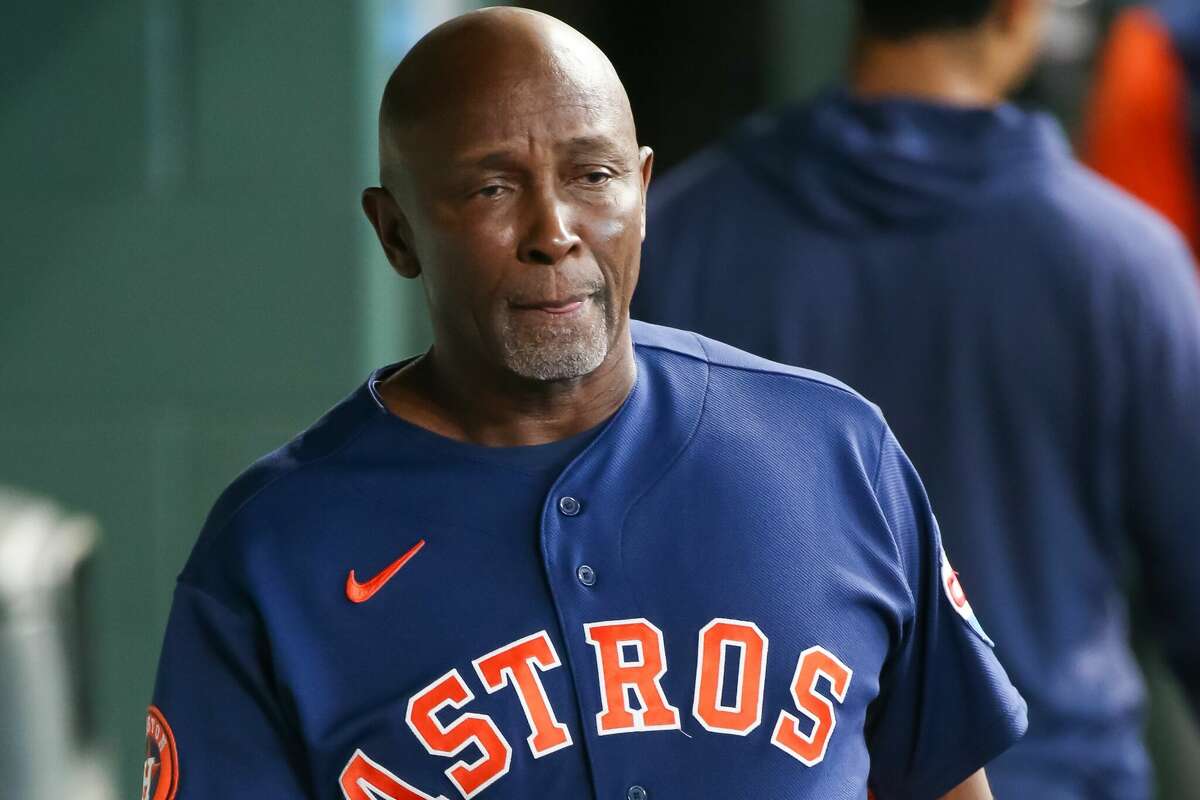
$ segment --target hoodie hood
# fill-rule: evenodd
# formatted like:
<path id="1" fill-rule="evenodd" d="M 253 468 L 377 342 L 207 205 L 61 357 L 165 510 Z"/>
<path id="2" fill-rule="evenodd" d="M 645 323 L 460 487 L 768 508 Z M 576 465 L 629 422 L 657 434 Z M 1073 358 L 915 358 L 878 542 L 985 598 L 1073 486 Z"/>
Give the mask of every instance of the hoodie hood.
<path id="1" fill-rule="evenodd" d="M 758 179 L 771 185 L 825 225 L 846 230 L 941 223 L 976 202 L 1011 184 L 1013 178 L 1045 166 L 1045 161 L 1069 157 L 1069 147 L 1057 123 L 1045 115 L 1028 113 L 1008 104 L 993 108 L 966 108 L 900 99 L 869 101 L 854 99 L 844 89 L 829 93 L 809 104 L 754 116 L 739 128 L 727 144 L 735 158 Z"/>

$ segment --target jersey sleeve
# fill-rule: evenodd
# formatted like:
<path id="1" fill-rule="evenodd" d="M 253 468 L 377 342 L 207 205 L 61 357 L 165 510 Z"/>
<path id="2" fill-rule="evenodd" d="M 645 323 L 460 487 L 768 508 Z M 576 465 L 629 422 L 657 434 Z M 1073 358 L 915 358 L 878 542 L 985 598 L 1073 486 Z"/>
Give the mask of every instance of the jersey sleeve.
<path id="1" fill-rule="evenodd" d="M 1021 738 L 1027 725 L 1025 705 L 994 655 L 992 645 L 976 618 L 942 548 L 937 524 L 916 471 L 889 430 L 884 435 L 874 492 L 894 539 L 911 599 L 911 613 L 882 671 L 879 696 L 869 711 L 866 735 L 871 758 L 870 784 L 878 800 L 940 798 Z"/>
<path id="2" fill-rule="evenodd" d="M 1143 591 L 1157 633 L 1196 714 L 1200 720 L 1200 287 L 1192 260 L 1182 242 L 1172 235 L 1169 246 L 1154 250 L 1154 263 L 1122 297 L 1125 341 L 1123 359 L 1131 367 L 1125 381 L 1129 398 L 1125 424 L 1125 509 L 1143 577 Z"/>
<path id="3" fill-rule="evenodd" d="M 268 645 L 251 613 L 236 610 L 210 594 L 181 580 L 177 585 L 165 637 L 147 730 L 148 737 L 143 796 L 161 800 L 255 799 L 270 797 L 310 798 L 298 745 L 289 731 L 286 712 L 272 685 Z"/>

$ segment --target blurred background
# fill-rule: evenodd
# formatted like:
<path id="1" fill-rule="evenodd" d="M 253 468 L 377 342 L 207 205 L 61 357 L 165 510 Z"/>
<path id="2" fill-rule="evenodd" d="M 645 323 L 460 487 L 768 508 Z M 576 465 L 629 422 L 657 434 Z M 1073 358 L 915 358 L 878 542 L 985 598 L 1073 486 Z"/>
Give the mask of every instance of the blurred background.
<path id="1" fill-rule="evenodd" d="M 369 0 L 224 3 L 210 0 L 94 0 L 86 2 L 8 3 L 0 14 L 0 242 L 0 486 L 0 615 L 0 798 L 133 797 L 139 792 L 145 732 L 143 723 L 174 580 L 217 493 L 253 459 L 283 442 L 356 386 L 372 367 L 418 352 L 428 340 L 419 298 L 389 270 L 358 207 L 359 190 L 375 181 L 375 113 L 385 77 L 411 44 L 436 23 L 476 5 L 458 0 Z M 557 15 L 590 36 L 611 56 L 629 89 L 642 141 L 655 147 L 660 173 L 728 130 L 736 119 L 757 108 L 797 100 L 838 79 L 850 37 L 849 0 L 741 0 L 735 3 L 550 0 L 528 5 Z M 1050 109 L 1077 133 L 1099 44 L 1118 2 L 1060 2 L 1038 71 L 1018 101 Z M 1150 734 L 1164 798 L 1200 797 L 1200 738 L 1151 646 L 1141 646 L 1154 697 Z"/>

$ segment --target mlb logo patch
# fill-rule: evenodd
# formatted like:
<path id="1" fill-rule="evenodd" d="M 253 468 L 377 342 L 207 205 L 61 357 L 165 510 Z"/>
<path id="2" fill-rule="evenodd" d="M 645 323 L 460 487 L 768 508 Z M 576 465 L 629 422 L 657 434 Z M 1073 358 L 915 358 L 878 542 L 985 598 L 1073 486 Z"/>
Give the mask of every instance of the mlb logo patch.
<path id="1" fill-rule="evenodd" d="M 955 612 L 967 622 L 970 627 L 985 643 L 994 648 L 994 643 L 983 629 L 966 597 L 965 592 L 958 577 L 958 573 L 954 571 L 947 557 L 944 548 L 941 552 L 941 582 L 946 596 Z"/>

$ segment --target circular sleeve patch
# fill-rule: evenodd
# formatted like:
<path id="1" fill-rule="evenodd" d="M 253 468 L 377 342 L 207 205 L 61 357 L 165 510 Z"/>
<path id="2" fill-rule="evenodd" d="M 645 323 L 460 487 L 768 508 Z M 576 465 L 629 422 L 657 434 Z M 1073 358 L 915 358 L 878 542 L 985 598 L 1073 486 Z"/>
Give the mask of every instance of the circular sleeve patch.
<path id="1" fill-rule="evenodd" d="M 956 572 L 952 568 L 943 548 L 941 555 L 941 582 L 946 596 L 955 612 L 968 623 L 969 627 L 989 646 L 994 647 L 994 643 L 983 629 L 970 604 Z"/>
<path id="2" fill-rule="evenodd" d="M 179 775 L 178 753 L 173 733 L 161 710 L 152 704 L 148 709 L 146 720 L 146 751 L 143 771 L 142 800 L 174 800 L 177 794 Z"/>

